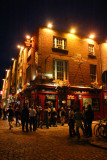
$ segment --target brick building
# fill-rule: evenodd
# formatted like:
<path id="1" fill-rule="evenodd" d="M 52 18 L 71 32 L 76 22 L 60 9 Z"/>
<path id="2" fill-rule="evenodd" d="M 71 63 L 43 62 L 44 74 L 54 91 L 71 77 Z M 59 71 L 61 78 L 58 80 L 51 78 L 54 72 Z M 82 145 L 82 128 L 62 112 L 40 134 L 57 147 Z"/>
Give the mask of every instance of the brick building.
<path id="1" fill-rule="evenodd" d="M 22 106 L 24 102 L 25 103 L 29 103 L 29 105 L 33 104 L 42 105 L 43 109 L 44 109 L 47 103 L 54 107 L 58 110 L 62 106 L 67 108 L 77 103 L 82 111 L 82 106 L 88 107 L 86 105 L 91 104 L 93 109 L 95 112 L 95 117 L 102 116 L 106 115 L 105 110 L 106 112 L 106 107 L 104 107 L 104 95 L 102 79 L 103 67 L 103 58 L 106 50 L 103 46 L 103 43 L 99 43 L 99 42 L 92 39 L 87 38 L 66 32 L 60 31 L 55 29 L 51 29 L 46 27 L 38 27 L 35 31 L 32 37 L 25 40 L 25 46 L 20 48 L 20 51 L 17 60 L 17 68 L 16 75 L 17 73 L 16 88 L 16 94 L 13 95 L 19 98 Z"/>

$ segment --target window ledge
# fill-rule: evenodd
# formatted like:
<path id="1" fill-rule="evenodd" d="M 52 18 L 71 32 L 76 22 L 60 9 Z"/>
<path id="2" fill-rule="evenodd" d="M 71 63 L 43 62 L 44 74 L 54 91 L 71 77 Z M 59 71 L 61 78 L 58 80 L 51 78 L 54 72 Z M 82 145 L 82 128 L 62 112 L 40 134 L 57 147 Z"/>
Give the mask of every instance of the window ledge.
<path id="1" fill-rule="evenodd" d="M 96 56 L 91 54 L 89 54 L 88 57 L 91 58 L 96 59 Z"/>
<path id="2" fill-rule="evenodd" d="M 68 50 L 56 48 L 52 48 L 53 53 L 54 52 L 58 52 L 66 54 L 68 54 Z"/>

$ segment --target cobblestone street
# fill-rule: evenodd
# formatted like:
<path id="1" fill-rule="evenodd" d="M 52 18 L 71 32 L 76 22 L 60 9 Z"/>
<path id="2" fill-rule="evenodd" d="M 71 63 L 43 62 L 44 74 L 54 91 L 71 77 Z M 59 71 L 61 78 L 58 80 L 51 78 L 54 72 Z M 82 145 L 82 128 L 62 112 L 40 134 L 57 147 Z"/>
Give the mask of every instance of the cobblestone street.
<path id="1" fill-rule="evenodd" d="M 21 127 L 15 127 L 11 130 L 9 130 L 8 121 L 6 120 L 0 120 L 0 160 L 106 160 L 107 158 L 107 151 L 101 148 L 96 147 L 89 144 L 89 138 L 84 138 L 81 134 L 81 138 L 79 142 L 76 137 L 74 138 L 69 138 L 68 129 L 68 125 L 62 126 L 58 125 L 58 127 L 52 127 L 48 129 L 44 127 L 43 129 L 39 129 L 38 128 L 36 132 L 27 132 L 29 133 L 24 132 L 24 134 L 21 130 Z"/>

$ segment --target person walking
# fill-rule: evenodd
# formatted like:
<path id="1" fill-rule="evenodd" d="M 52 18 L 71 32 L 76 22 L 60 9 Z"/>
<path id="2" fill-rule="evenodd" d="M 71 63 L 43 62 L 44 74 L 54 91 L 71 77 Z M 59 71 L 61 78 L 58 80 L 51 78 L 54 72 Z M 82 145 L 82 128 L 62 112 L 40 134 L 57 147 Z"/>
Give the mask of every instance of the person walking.
<path id="1" fill-rule="evenodd" d="M 24 129 L 26 123 L 26 132 L 28 132 L 28 128 L 29 118 L 29 111 L 26 105 L 25 105 L 22 111 L 21 117 L 22 125 L 22 130 L 24 133 Z"/>
<path id="2" fill-rule="evenodd" d="M 74 111 L 72 107 L 70 108 L 72 109 L 70 109 L 68 114 L 69 118 L 69 123 L 68 121 L 69 129 L 69 135 L 70 137 L 74 137 L 76 134 L 74 128 L 74 121 L 75 123 L 74 118 Z"/>
<path id="3" fill-rule="evenodd" d="M 61 125 L 64 126 L 65 120 L 65 111 L 63 107 L 61 107 L 60 116 L 61 114 Z"/>
<path id="4" fill-rule="evenodd" d="M 82 123 L 82 118 L 83 120 L 82 113 L 80 111 L 79 107 L 77 107 L 77 109 L 74 115 L 74 118 L 76 126 L 76 134 L 78 138 L 79 141 L 80 137 L 79 128 L 81 128 L 83 132 L 84 136 L 85 134 L 85 133 Z"/>
<path id="5" fill-rule="evenodd" d="M 18 123 L 20 127 L 19 118 L 20 114 L 19 109 L 20 108 L 16 107 L 15 112 L 16 123 L 16 127 Z"/>
<path id="6" fill-rule="evenodd" d="M 12 109 L 10 105 L 9 108 L 6 112 L 6 116 L 8 114 L 9 129 L 11 130 L 11 128 L 13 128 L 14 115 L 13 109 Z"/>
<path id="7" fill-rule="evenodd" d="M 88 105 L 87 110 L 85 112 L 85 122 L 87 131 L 86 134 L 87 132 L 87 137 L 92 137 L 92 122 L 94 118 L 94 114 L 92 110 L 91 105 Z"/>
<path id="8" fill-rule="evenodd" d="M 36 124 L 35 126 L 36 122 L 36 109 L 35 111 L 34 106 L 32 106 L 29 112 L 30 122 L 30 131 L 32 131 L 32 124 L 33 126 L 33 131 L 37 130 L 36 129 Z"/>

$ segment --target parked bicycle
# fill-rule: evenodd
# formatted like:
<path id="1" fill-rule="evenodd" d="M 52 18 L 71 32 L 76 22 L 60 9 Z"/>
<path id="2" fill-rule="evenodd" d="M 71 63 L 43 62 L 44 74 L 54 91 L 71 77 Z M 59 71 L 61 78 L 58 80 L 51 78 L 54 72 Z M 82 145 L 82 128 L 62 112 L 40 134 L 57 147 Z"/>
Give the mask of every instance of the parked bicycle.
<path id="1" fill-rule="evenodd" d="M 94 127 L 94 133 L 96 137 L 100 136 L 104 138 L 107 138 L 107 120 L 106 120 L 102 119 L 104 120 L 99 120 L 99 124 L 98 122 Z"/>

